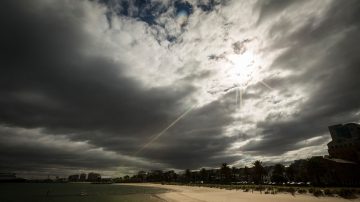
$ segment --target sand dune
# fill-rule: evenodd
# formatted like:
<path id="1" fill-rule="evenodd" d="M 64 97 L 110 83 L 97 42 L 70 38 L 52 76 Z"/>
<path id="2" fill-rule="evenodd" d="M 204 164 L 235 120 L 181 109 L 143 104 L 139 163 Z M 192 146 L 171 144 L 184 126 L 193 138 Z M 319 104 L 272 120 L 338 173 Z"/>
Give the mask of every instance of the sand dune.
<path id="1" fill-rule="evenodd" d="M 360 201 L 360 199 L 353 200 L 349 200 L 337 197 L 318 197 L 318 198 L 308 194 L 297 194 L 294 196 L 290 194 L 280 193 L 275 195 L 267 194 L 261 194 L 257 191 L 252 193 L 253 192 L 244 192 L 241 190 L 226 190 L 214 188 L 196 187 L 187 186 L 169 185 L 153 184 L 149 183 L 145 183 L 135 184 L 131 183 L 125 185 L 142 186 L 146 186 L 164 188 L 172 190 L 166 193 L 160 194 L 158 196 L 165 201 L 172 202 L 235 202 L 301 202 L 341 202 Z"/>

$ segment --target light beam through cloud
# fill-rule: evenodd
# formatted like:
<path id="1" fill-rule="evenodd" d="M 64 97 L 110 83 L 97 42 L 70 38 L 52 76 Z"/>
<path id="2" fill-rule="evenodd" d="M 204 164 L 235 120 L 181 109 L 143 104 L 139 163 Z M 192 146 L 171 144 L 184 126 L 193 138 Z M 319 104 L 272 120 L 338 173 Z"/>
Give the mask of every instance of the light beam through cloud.
<path id="1" fill-rule="evenodd" d="M 176 119 L 170 124 L 159 133 L 153 137 L 150 141 L 145 144 L 135 152 L 130 156 L 135 156 L 137 155 L 149 146 L 164 134 L 179 121 L 183 118 L 195 108 L 195 106 L 193 106 L 188 109 L 188 110 L 183 113 Z"/>

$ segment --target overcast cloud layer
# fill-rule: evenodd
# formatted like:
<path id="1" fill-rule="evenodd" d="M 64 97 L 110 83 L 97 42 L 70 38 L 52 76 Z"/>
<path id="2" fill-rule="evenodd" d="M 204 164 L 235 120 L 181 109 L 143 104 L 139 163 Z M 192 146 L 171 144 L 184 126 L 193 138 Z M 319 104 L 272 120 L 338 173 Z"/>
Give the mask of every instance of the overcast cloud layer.
<path id="1" fill-rule="evenodd" d="M 236 166 L 243 166 L 256 159 L 266 162 L 285 162 L 314 155 L 323 155 L 327 153 L 326 144 L 330 139 L 326 126 L 340 123 L 360 121 L 360 56 L 360 2 L 356 0 L 339 1 L 323 0 L 305 1 L 261 0 L 257 1 L 205 0 L 178 1 L 166 0 L 143 1 L 107 0 L 98 1 L 42 0 L 25 1 L 15 0 L 4 0 L 0 5 L 0 171 L 16 171 L 24 176 L 41 176 L 50 173 L 61 175 L 82 171 L 97 171 L 113 176 L 149 169 L 197 169 L 201 167 L 216 167 L 224 161 Z M 172 127 L 140 152 L 140 148 L 151 140 L 184 112 L 189 112 Z M 241 71 L 239 78 L 232 70 L 250 67 L 250 73 Z M 243 99 L 239 107 L 239 92 L 241 88 Z"/>

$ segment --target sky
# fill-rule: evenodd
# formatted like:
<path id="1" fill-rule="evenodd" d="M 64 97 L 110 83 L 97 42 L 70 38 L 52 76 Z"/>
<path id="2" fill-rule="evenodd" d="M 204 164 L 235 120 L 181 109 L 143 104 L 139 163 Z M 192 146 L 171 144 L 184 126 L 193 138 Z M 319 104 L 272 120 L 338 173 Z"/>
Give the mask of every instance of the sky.
<path id="1" fill-rule="evenodd" d="M 360 123 L 360 37 L 360 2 L 356 0 L 337 1 L 333 0 L 157 0 L 34 0 L 30 1 L 2 0 L 0 7 L 0 172 L 16 172 L 19 176 L 36 177 L 52 175 L 64 176 L 74 173 L 94 171 L 111 176 L 118 176 L 135 173 L 140 170 L 162 169 L 179 171 L 185 169 L 214 168 L 225 162 L 232 166 L 244 167 L 257 159 L 265 163 L 281 162 L 286 164 L 296 159 L 327 154 L 327 144 L 330 140 L 328 125 L 351 122 Z"/>

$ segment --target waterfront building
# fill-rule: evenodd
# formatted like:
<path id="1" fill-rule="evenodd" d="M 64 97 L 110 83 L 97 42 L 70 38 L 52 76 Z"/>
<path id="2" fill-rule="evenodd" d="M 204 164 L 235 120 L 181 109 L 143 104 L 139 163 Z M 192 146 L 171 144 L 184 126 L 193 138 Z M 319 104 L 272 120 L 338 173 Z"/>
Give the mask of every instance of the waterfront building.
<path id="1" fill-rule="evenodd" d="M 328 143 L 328 151 L 331 158 L 342 159 L 356 162 L 360 162 L 360 125 L 353 123 L 346 124 L 341 124 L 329 126 L 329 130 L 331 135 L 332 141 Z"/>

